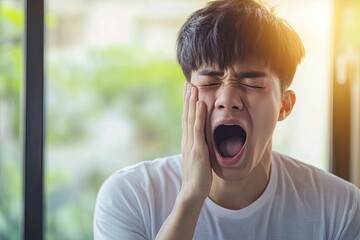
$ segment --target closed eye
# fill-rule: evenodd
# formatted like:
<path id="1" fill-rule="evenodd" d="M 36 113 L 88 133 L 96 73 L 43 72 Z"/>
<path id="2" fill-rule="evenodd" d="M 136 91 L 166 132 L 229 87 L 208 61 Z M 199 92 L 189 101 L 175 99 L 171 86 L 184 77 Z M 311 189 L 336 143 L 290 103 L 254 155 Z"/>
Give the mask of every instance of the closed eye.
<path id="1" fill-rule="evenodd" d="M 211 76 L 207 76 L 199 75 L 197 79 L 197 85 L 200 87 L 212 87 L 220 85 L 223 82 L 217 77 Z"/>
<path id="2" fill-rule="evenodd" d="M 259 71 L 246 71 L 244 72 L 240 72 L 236 73 L 236 79 L 238 79 L 240 84 L 243 86 L 250 88 L 259 89 L 264 89 L 266 86 L 268 82 L 270 77 L 267 73 Z"/>
<path id="3" fill-rule="evenodd" d="M 199 84 L 199 86 L 206 87 L 217 86 L 221 84 L 222 83 L 217 82 L 215 83 L 207 83 Z"/>
<path id="4" fill-rule="evenodd" d="M 258 89 L 263 89 L 265 88 L 268 81 L 266 78 L 260 77 L 256 77 L 254 78 L 245 78 L 239 79 L 239 84 L 246 87 Z"/>
<path id="5" fill-rule="evenodd" d="M 218 70 L 208 69 L 204 69 L 200 71 L 199 72 L 197 78 L 199 88 L 200 87 L 214 87 L 220 85 L 222 82 L 223 77 L 224 79 L 224 71 Z"/>
<path id="6" fill-rule="evenodd" d="M 246 87 L 258 89 L 264 89 L 265 87 L 254 85 L 247 84 L 243 83 L 240 83 L 241 85 Z"/>

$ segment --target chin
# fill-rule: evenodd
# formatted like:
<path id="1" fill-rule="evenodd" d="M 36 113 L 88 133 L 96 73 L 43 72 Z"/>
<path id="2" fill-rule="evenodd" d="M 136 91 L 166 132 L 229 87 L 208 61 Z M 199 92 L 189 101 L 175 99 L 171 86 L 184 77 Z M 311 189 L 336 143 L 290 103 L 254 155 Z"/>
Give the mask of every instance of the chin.
<path id="1" fill-rule="evenodd" d="M 220 178 L 226 181 L 240 181 L 244 179 L 250 174 L 252 170 L 252 166 L 250 162 L 246 162 L 244 154 L 244 159 L 242 159 L 236 161 L 240 163 L 239 164 L 233 165 L 224 165 L 219 163 L 222 161 L 217 158 L 216 154 L 211 154 L 211 162 L 214 173 Z"/>

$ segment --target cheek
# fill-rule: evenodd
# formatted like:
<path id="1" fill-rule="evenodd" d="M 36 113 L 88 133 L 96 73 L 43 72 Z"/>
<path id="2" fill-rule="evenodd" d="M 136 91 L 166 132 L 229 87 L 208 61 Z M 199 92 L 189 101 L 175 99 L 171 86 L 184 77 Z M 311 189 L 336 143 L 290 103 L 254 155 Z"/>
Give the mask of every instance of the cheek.
<path id="1" fill-rule="evenodd" d="M 258 98 L 253 100 L 255 101 L 251 101 L 248 103 L 252 106 L 248 108 L 252 110 L 253 120 L 258 121 L 259 121 L 258 125 L 262 126 L 267 129 L 271 129 L 275 128 L 278 118 L 280 109 L 278 101 L 277 102 L 275 98 L 267 98 L 261 99 Z"/>
<path id="2" fill-rule="evenodd" d="M 199 88 L 198 89 L 198 100 L 205 103 L 206 105 L 207 110 L 206 119 L 206 125 L 205 129 L 206 135 L 206 139 L 207 143 L 211 143 L 212 141 L 211 121 L 211 115 L 212 113 L 215 100 L 215 93 L 212 93 L 212 91 L 206 90 Z"/>
<path id="3" fill-rule="evenodd" d="M 215 99 L 215 93 L 216 92 L 207 90 L 199 88 L 198 89 L 198 100 L 205 103 L 207 107 L 208 113 L 211 112 L 212 109 L 214 105 Z"/>

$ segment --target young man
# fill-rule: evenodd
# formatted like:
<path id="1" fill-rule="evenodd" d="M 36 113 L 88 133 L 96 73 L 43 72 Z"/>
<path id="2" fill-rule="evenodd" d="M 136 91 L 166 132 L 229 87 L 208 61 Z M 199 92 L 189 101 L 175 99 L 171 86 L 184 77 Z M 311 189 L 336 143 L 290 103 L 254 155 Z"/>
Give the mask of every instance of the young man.
<path id="1" fill-rule="evenodd" d="M 183 26 L 179 33 L 177 51 L 178 60 L 188 81 L 185 86 L 181 155 L 140 163 L 117 172 L 106 181 L 99 192 L 95 211 L 94 228 L 95 239 L 296 239 L 360 239 L 360 192 L 355 186 L 332 175 L 283 155 L 272 151 L 272 135 L 277 122 L 283 120 L 290 114 L 295 102 L 295 93 L 288 89 L 297 68 L 304 54 L 304 48 L 297 34 L 284 20 L 278 18 L 260 3 L 254 0 L 218 0 L 195 12 Z"/>

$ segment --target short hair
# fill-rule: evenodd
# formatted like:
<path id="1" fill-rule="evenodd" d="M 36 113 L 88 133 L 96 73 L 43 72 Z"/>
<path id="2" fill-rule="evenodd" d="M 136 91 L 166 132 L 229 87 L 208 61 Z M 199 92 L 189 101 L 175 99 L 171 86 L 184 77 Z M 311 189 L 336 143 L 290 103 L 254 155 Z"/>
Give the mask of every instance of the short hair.
<path id="1" fill-rule="evenodd" d="M 177 58 L 180 65 L 187 80 L 190 81 L 191 77 L 191 72 L 198 69 L 204 65 L 217 66 L 222 70 L 240 61 L 245 61 L 250 58 L 258 61 L 262 61 L 266 64 L 270 64 L 271 69 L 277 74 L 281 82 L 281 87 L 283 90 L 289 87 L 292 81 L 298 65 L 305 54 L 305 50 L 300 38 L 293 28 L 284 20 L 275 15 L 273 9 L 267 9 L 261 2 L 254 0 L 217 0 L 207 4 L 204 8 L 198 10 L 191 15 L 180 29 L 177 41 Z"/>

